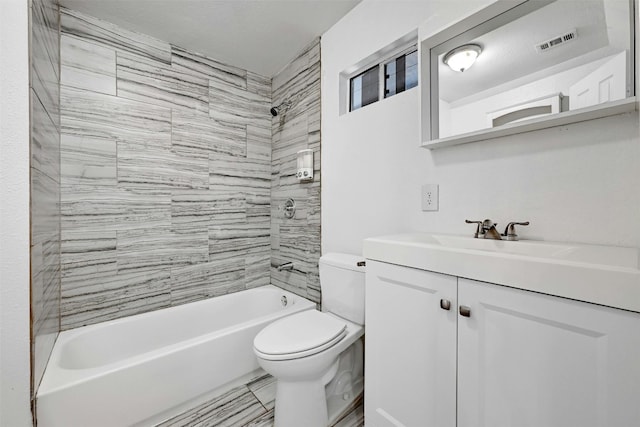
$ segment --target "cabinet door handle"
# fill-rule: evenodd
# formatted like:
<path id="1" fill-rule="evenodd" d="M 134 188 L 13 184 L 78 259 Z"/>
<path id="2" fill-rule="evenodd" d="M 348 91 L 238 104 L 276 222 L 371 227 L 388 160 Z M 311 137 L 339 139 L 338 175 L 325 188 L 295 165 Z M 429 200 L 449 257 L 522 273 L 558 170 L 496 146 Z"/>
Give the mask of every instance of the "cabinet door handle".
<path id="1" fill-rule="evenodd" d="M 440 301 L 440 305 L 441 309 L 446 310 L 450 310 L 451 305 L 451 301 L 445 299 L 441 299 Z"/>
<path id="2" fill-rule="evenodd" d="M 461 305 L 460 307 L 459 305 L 459 311 L 460 315 L 466 317 L 470 317 L 471 311 L 470 307 Z"/>

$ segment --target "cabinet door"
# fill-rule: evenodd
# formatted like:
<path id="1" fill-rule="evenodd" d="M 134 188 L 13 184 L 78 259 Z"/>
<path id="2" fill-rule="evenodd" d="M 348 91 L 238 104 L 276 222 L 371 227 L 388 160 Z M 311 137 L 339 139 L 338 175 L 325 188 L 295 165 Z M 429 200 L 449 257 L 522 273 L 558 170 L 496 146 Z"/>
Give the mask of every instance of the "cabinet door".
<path id="1" fill-rule="evenodd" d="M 489 284 L 460 279 L 458 288 L 459 304 L 470 307 L 470 317 L 458 317 L 458 427 L 537 426 L 553 427 L 592 426 L 621 427 L 640 426 L 640 314 Z"/>
<path id="2" fill-rule="evenodd" d="M 456 281 L 455 277 L 367 260 L 366 285 L 365 387 L 365 417 L 367 427 L 405 426 L 410 427 L 455 426 L 456 420 Z M 440 307 L 440 299 L 449 301 L 451 305 L 448 311 Z"/>

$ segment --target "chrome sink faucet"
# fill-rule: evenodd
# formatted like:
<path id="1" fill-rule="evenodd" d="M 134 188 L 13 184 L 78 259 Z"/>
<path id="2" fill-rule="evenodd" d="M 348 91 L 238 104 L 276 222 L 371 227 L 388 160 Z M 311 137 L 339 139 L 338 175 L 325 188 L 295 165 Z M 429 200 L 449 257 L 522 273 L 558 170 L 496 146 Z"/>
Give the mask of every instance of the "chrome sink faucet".
<path id="1" fill-rule="evenodd" d="M 529 222 L 510 222 L 507 226 L 504 233 L 500 234 L 497 230 L 497 223 L 493 223 L 491 219 L 486 219 L 483 221 L 475 221 L 465 220 L 466 223 L 472 223 L 477 224 L 477 228 L 473 238 L 479 238 L 499 240 L 503 240 L 503 236 L 505 240 L 514 241 L 518 240 L 518 236 L 515 231 L 515 225 L 520 225 L 524 226 L 529 225 Z"/>

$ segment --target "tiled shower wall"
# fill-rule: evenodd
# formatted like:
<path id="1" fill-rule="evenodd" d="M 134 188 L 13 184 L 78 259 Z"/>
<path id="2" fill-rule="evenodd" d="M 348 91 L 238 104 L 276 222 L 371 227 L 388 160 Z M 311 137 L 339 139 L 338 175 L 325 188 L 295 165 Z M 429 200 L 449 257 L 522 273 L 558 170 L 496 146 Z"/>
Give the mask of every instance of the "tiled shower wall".
<path id="1" fill-rule="evenodd" d="M 59 328 L 60 284 L 60 114 L 59 91 L 59 24 L 57 0 L 31 0 L 31 79 L 30 83 L 31 127 L 30 158 L 31 192 L 31 319 L 32 393 L 37 389 L 53 347 Z"/>
<path id="2" fill-rule="evenodd" d="M 318 38 L 300 53 L 286 68 L 273 78 L 272 83 L 274 105 L 280 105 L 284 100 L 291 103 L 290 109 L 272 119 L 273 146 L 272 150 L 271 215 L 271 257 L 274 264 L 293 262 L 295 267 L 290 271 L 271 268 L 271 280 L 273 284 L 303 296 L 317 303 L 320 303 L 320 286 L 318 272 L 318 260 L 320 256 L 320 80 L 321 73 L 320 62 L 320 41 Z M 314 180 L 310 182 L 299 182 L 295 176 L 297 165 L 297 150 L 312 149 L 314 153 Z M 287 198 L 294 198 L 297 210 L 294 218 L 288 219 L 284 217 L 282 206 Z"/>
<path id="3" fill-rule="evenodd" d="M 62 161 L 62 329 L 67 329 L 264 285 L 270 283 L 270 225 L 271 155 L 271 80 L 172 45 L 63 8 L 61 45 Z"/>

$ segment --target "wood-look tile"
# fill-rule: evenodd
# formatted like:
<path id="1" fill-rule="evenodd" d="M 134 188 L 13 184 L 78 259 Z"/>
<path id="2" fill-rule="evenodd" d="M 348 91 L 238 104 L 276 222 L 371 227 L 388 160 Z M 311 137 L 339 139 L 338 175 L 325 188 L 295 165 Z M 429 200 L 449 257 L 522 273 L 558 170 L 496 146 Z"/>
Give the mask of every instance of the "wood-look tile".
<path id="1" fill-rule="evenodd" d="M 307 298 L 317 304 L 321 304 L 321 287 L 319 275 L 317 272 L 307 272 L 307 284 L 306 286 Z M 313 256 L 313 259 L 319 259 L 321 254 L 319 252 Z"/>
<path id="2" fill-rule="evenodd" d="M 33 0 L 30 4 L 30 102 L 30 131 L 31 215 L 31 270 L 30 301 L 32 325 L 31 332 L 32 376 L 31 383 L 34 396 L 41 380 L 59 330 L 60 300 L 60 202 L 60 128 L 59 75 L 58 6 L 55 0 Z"/>
<path id="3" fill-rule="evenodd" d="M 31 244 L 45 243 L 50 239 L 52 234 L 58 234 L 60 225 L 60 206 L 59 202 L 60 188 L 60 184 L 38 170 L 32 167 L 31 172 Z"/>
<path id="4" fill-rule="evenodd" d="M 273 409 L 244 425 L 243 427 L 274 427 L 274 411 Z"/>
<path id="5" fill-rule="evenodd" d="M 134 229 L 117 231 L 117 262 L 118 272 L 140 269 L 157 269 L 168 268 L 172 266 L 191 264 L 208 261 L 208 250 L 207 246 L 208 236 L 207 232 L 201 233 L 179 234 L 171 232 L 169 228 L 138 227 Z"/>
<path id="6" fill-rule="evenodd" d="M 246 89 L 236 88 L 216 79 L 209 80 L 209 113 L 212 118 L 219 120 L 233 123 L 248 124 L 254 121 L 262 126 L 267 127 L 271 119 L 270 109 L 271 107 L 271 99 L 248 91 Z"/>
<path id="7" fill-rule="evenodd" d="M 91 281 L 96 278 L 117 274 L 117 263 L 116 251 L 117 243 L 115 231 L 95 230 L 91 231 L 87 230 L 66 229 L 62 231 L 61 242 L 61 267 L 64 280 L 84 280 Z"/>
<path id="8" fill-rule="evenodd" d="M 235 216 L 240 215 L 240 221 L 246 222 L 246 199 L 243 195 L 225 194 L 227 193 L 219 194 L 206 190 L 186 190 L 184 191 L 174 191 L 172 195 L 171 204 L 171 219 L 172 231 L 179 233 L 186 233 L 192 230 L 208 230 L 209 226 L 215 225 L 220 226 L 228 221 L 229 216 Z"/>
<path id="9" fill-rule="evenodd" d="M 136 189 L 149 189 L 156 190 L 165 188 L 170 189 L 180 188 L 187 189 L 209 188 L 209 161 L 207 157 L 194 157 L 180 154 L 164 147 L 164 142 L 158 146 L 142 146 L 137 143 L 130 143 L 124 140 L 119 140 L 117 145 L 118 159 L 118 184 L 121 188 Z"/>
<path id="10" fill-rule="evenodd" d="M 307 199 L 307 220 L 308 224 L 312 224 L 320 227 L 321 213 L 321 191 L 319 186 L 307 189 L 308 198 Z M 320 231 L 318 229 L 318 234 Z"/>
<path id="11" fill-rule="evenodd" d="M 291 159 L 296 158 L 297 152 L 302 149 L 307 149 L 308 137 L 308 119 L 306 115 L 300 115 L 293 120 L 287 121 L 285 125 L 279 128 L 274 134 L 274 138 L 272 152 L 272 161 L 278 161 L 287 158 Z"/>
<path id="12" fill-rule="evenodd" d="M 61 154 L 61 182 L 65 185 L 80 185 L 115 186 L 117 182 L 116 151 L 116 140 L 112 138 L 95 138 L 88 136 L 80 136 L 76 134 L 70 134 L 62 133 L 61 138 Z"/>
<path id="13" fill-rule="evenodd" d="M 171 305 L 173 306 L 205 299 L 210 297 L 210 288 L 212 285 L 211 281 L 215 268 L 208 263 L 202 263 L 193 265 L 171 268 Z"/>
<path id="14" fill-rule="evenodd" d="M 209 189 L 217 191 L 231 193 L 268 194 L 270 186 L 271 166 L 268 162 L 254 159 L 242 159 L 231 156 L 224 156 L 220 155 L 215 157 L 211 156 L 209 162 Z"/>
<path id="15" fill-rule="evenodd" d="M 116 54 L 114 48 L 107 48 L 94 43 L 90 43 L 82 39 L 64 34 L 60 37 L 61 60 L 61 85 L 112 95 L 116 95 Z"/>
<path id="16" fill-rule="evenodd" d="M 55 230 L 45 238 L 42 243 L 35 244 L 31 248 L 31 273 L 32 277 L 31 290 L 31 315 L 33 322 L 33 329 L 36 334 L 56 332 L 59 309 L 60 267 L 59 240 L 59 235 Z M 55 320 L 56 323 L 52 329 L 51 325 Z"/>
<path id="17" fill-rule="evenodd" d="M 308 146 L 319 151 L 319 43 L 311 44 L 280 77 L 281 85 L 271 92 L 271 79 L 248 72 L 73 11 L 63 10 L 64 66 L 75 70 L 63 84 L 62 227 L 78 233 L 65 235 L 62 266 L 65 328 L 219 295 L 272 282 L 318 300 L 317 259 L 319 255 L 319 171 L 313 184 L 300 184 L 295 178 L 295 152 Z M 271 203 L 272 181 L 276 183 L 276 199 L 290 193 L 300 200 L 300 210 L 293 227 L 276 217 Z M 281 122 L 271 120 L 272 96 L 275 101 L 291 97 L 296 104 Z M 295 261 L 299 270 L 283 275 L 274 274 L 269 263 L 273 257 Z M 304 251 L 295 242 L 309 225 L 314 225 Z M 116 97 L 108 86 L 115 52 L 117 86 Z M 272 419 L 265 411 L 233 425 Z M 144 279 L 157 274 L 158 286 L 153 288 Z M 271 240 L 285 243 L 272 252 Z M 140 298 L 149 298 L 149 307 Z M 272 140 L 275 157 L 272 161 Z"/>
<path id="18" fill-rule="evenodd" d="M 275 407 L 276 387 L 277 381 L 274 377 L 268 374 L 263 375 L 246 384 L 247 386 L 252 393 L 257 397 L 260 402 L 268 411 Z"/>
<path id="19" fill-rule="evenodd" d="M 247 72 L 247 82 L 246 89 L 250 92 L 258 95 L 262 97 L 267 99 L 271 99 L 272 95 L 271 88 L 271 79 L 252 72 Z"/>
<path id="20" fill-rule="evenodd" d="M 215 399 L 198 406 L 187 412 L 172 418 L 158 425 L 158 427 L 173 427 L 218 426 L 223 427 L 242 426 L 263 415 L 266 411 L 253 394 L 244 385 L 235 388 Z"/>
<path id="21" fill-rule="evenodd" d="M 234 87 L 242 89 L 247 89 L 247 71 L 228 65 L 207 57 L 176 46 L 172 46 L 172 66 L 175 70 L 208 79 L 214 79 Z"/>
<path id="22" fill-rule="evenodd" d="M 118 274 L 101 277 L 94 280 L 68 280 L 62 288 L 61 317 L 61 325 L 64 330 L 123 317 L 170 306 L 170 274 L 169 269 L 156 269 L 152 270 L 133 270 L 129 272 L 118 272 Z"/>
<path id="23" fill-rule="evenodd" d="M 321 114 L 320 109 L 318 104 L 318 107 L 312 110 L 308 111 L 307 115 L 308 119 L 308 130 L 309 134 L 314 136 L 318 142 L 320 138 L 321 118 Z"/>
<path id="24" fill-rule="evenodd" d="M 57 2 L 50 0 L 32 0 L 32 14 L 31 23 L 33 39 L 32 42 L 32 49 L 41 50 L 47 58 L 45 61 L 57 76 L 60 52 L 59 51 L 59 14 Z"/>
<path id="25" fill-rule="evenodd" d="M 83 39 L 90 42 L 113 48 L 120 52 L 128 52 L 169 64 L 171 63 L 171 50 L 169 44 L 149 36 L 124 29 L 116 25 L 67 8 L 61 7 L 61 30 L 65 34 Z"/>
<path id="26" fill-rule="evenodd" d="M 106 139 L 113 138 L 119 141 L 123 140 L 130 144 L 138 144 L 143 147 L 149 146 L 170 148 L 171 116 L 171 110 L 145 103 L 78 89 L 63 86 L 61 92 L 62 117 L 61 121 L 63 133 L 72 135 L 87 136 Z"/>
<path id="27" fill-rule="evenodd" d="M 271 283 L 319 303 L 321 298 L 317 264 L 320 254 L 320 226 L 319 217 L 321 176 L 320 171 L 320 79 L 319 42 L 316 40 L 310 44 L 280 73 L 272 79 L 272 93 L 273 103 L 277 104 L 286 100 L 292 102 L 292 106 L 286 113 L 274 118 L 272 122 L 272 136 L 271 241 L 271 258 L 274 263 L 283 262 L 294 262 L 294 270 L 290 272 L 278 272 L 275 268 L 271 268 Z M 297 151 L 308 148 L 314 149 L 314 181 L 310 183 L 301 183 L 295 176 L 297 165 Z M 284 219 L 282 205 L 287 197 L 294 197 L 298 208 L 294 219 Z"/>
<path id="28" fill-rule="evenodd" d="M 279 73 L 272 78 L 272 87 L 274 94 L 274 99 L 276 99 L 276 91 L 280 90 L 284 87 L 295 87 L 290 83 L 297 76 L 303 73 L 308 69 L 311 59 L 309 55 L 310 51 L 318 44 L 318 40 L 315 40 L 301 50 L 301 52 Z"/>
<path id="29" fill-rule="evenodd" d="M 60 91 L 57 78 L 53 73 L 43 74 L 43 68 L 48 71 L 48 70 L 42 66 L 38 66 L 38 61 L 34 58 L 32 62 L 31 86 L 39 101 L 44 107 L 52 122 L 58 129 L 60 126 L 60 104 L 58 101 Z"/>
<path id="30" fill-rule="evenodd" d="M 151 227 L 169 228 L 171 224 L 171 193 L 166 191 L 150 192 L 139 192 L 122 189 L 97 186 L 69 186 L 63 185 L 61 197 L 61 221 L 63 230 L 81 230 L 86 231 L 99 230 L 110 231 L 125 230 L 145 225 Z"/>
<path id="31" fill-rule="evenodd" d="M 212 203 L 214 200 L 213 195 L 207 190 L 179 190 L 172 192 L 171 205 L 171 230 L 176 233 L 187 233 L 203 231 L 208 231 L 208 229 L 214 209 Z"/>
<path id="32" fill-rule="evenodd" d="M 240 385 L 215 397 L 160 424 L 157 426 L 214 426 L 221 425 L 239 427 L 274 427 L 275 379 L 261 370 L 263 374 L 248 380 L 245 385 Z M 361 394 L 338 418 L 330 427 L 364 427 L 364 400 Z M 254 404 L 258 402 L 264 408 L 260 410 Z M 247 396 L 248 391 L 253 396 Z M 233 411 L 238 412 L 232 416 Z"/>
<path id="33" fill-rule="evenodd" d="M 352 404 L 346 409 L 344 414 L 334 423 L 333 423 L 331 427 L 364 427 L 364 398 L 362 393 L 360 396 L 356 398 Z"/>
<path id="34" fill-rule="evenodd" d="M 246 196 L 246 204 L 247 208 L 246 212 L 247 218 L 249 222 L 270 222 L 270 216 L 271 202 L 269 197 L 265 194 L 250 194 Z"/>
<path id="35" fill-rule="evenodd" d="M 307 298 L 307 283 L 305 274 L 297 273 L 291 273 L 283 274 L 272 268 L 271 271 L 271 284 L 300 296 Z M 312 301 L 317 303 L 320 301 Z"/>
<path id="36" fill-rule="evenodd" d="M 270 228 L 262 224 L 244 223 L 246 224 L 225 224 L 224 227 L 211 227 L 209 230 L 209 254 L 232 253 L 236 251 L 240 251 L 252 249 L 254 250 L 267 249 L 270 245 L 269 239 Z"/>
<path id="37" fill-rule="evenodd" d="M 50 116 L 53 123 L 58 127 L 59 119 L 59 72 L 58 68 L 59 58 L 59 52 L 57 6 L 54 2 L 42 0 L 34 0 L 32 5 L 31 24 L 32 31 L 31 50 L 31 85 Z"/>
<path id="38" fill-rule="evenodd" d="M 248 124 L 246 127 L 246 157 L 250 159 L 258 159 L 271 162 L 271 150 L 272 146 L 271 127 L 260 127 L 253 124 Z"/>
<path id="39" fill-rule="evenodd" d="M 207 79 L 195 76 L 193 74 L 177 71 L 169 65 L 156 60 L 149 59 L 141 56 L 118 52 L 116 61 L 117 93 L 119 97 L 141 101 L 169 108 L 176 108 L 180 107 L 205 112 L 209 111 L 208 98 L 209 88 Z"/>
<path id="40" fill-rule="evenodd" d="M 44 299 L 44 273 L 45 269 L 44 258 L 44 251 L 43 246 L 45 245 L 41 242 L 30 246 L 30 257 L 31 279 L 31 305 L 36 312 L 34 317 L 40 317 L 40 313 L 43 309 Z"/>
<path id="41" fill-rule="evenodd" d="M 239 263 L 234 259 L 202 263 L 181 267 L 176 267 L 171 269 L 171 301 L 172 305 L 176 305 L 235 292 L 245 289 L 244 283 L 245 271 L 244 266 Z"/>
<path id="42" fill-rule="evenodd" d="M 245 281 L 245 288 L 249 289 L 270 284 L 270 269 L 271 259 L 270 248 L 266 245 L 259 250 L 252 253 L 248 253 L 245 259 L 244 267 Z"/>
<path id="43" fill-rule="evenodd" d="M 41 102 L 33 90 L 30 91 L 31 101 L 31 113 L 32 117 L 31 124 L 31 160 L 30 167 L 38 170 L 56 182 L 60 181 L 60 132 L 57 125 L 53 123 L 50 116 Z"/>
<path id="44" fill-rule="evenodd" d="M 190 111 L 174 110 L 172 117 L 172 147 L 175 152 L 188 154 L 196 156 L 201 155 L 208 158 L 209 152 L 220 153 L 244 157 L 247 153 L 247 126 L 239 124 L 220 121 L 210 118 L 208 114 Z"/>

